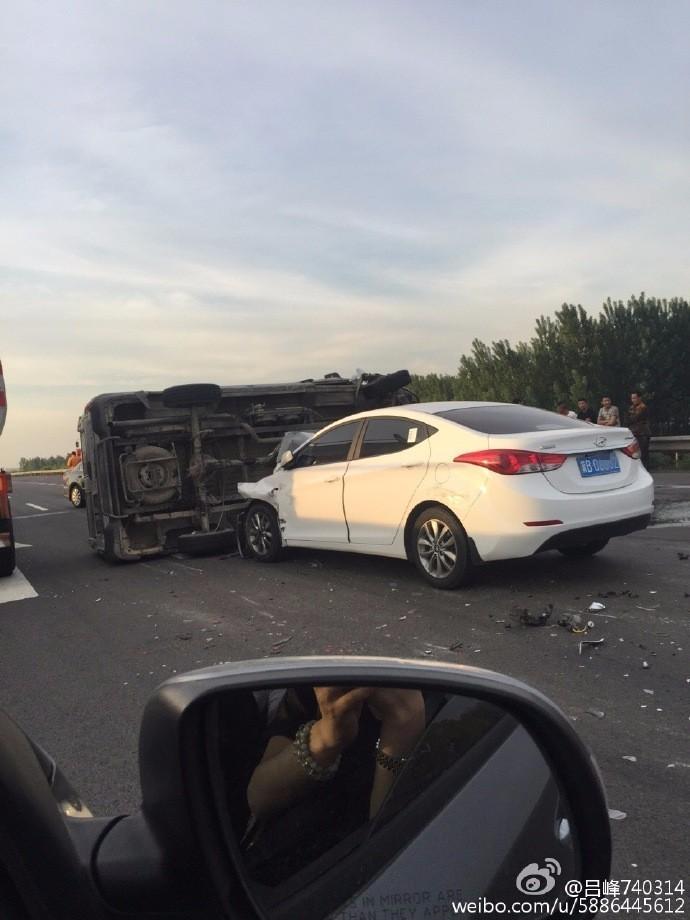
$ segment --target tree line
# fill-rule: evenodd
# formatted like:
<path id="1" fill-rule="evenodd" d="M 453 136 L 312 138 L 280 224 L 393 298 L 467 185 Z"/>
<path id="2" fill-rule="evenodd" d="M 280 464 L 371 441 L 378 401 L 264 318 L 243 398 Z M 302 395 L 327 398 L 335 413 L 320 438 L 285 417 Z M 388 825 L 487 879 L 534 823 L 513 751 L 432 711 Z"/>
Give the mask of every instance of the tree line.
<path id="1" fill-rule="evenodd" d="M 24 472 L 42 470 L 48 470 L 63 469 L 65 466 L 65 455 L 47 457 L 35 457 L 31 458 L 21 457 L 19 463 L 19 471 Z"/>
<path id="2" fill-rule="evenodd" d="M 461 356 L 457 375 L 433 373 L 414 377 L 413 387 L 420 401 L 443 400 L 483 400 L 509 402 L 518 401 L 552 410 L 561 400 L 574 408 L 579 398 L 587 398 L 594 407 L 598 407 L 602 396 L 607 395 L 619 406 L 624 424 L 631 390 L 639 390 L 650 409 L 653 434 L 690 434 L 690 304 L 685 299 L 675 298 L 669 300 L 648 297 L 643 293 L 624 302 L 607 299 L 598 316 L 589 315 L 580 305 L 563 304 L 553 317 L 540 317 L 531 340 L 513 345 L 506 339 L 488 345 L 475 338 L 469 354 Z"/>

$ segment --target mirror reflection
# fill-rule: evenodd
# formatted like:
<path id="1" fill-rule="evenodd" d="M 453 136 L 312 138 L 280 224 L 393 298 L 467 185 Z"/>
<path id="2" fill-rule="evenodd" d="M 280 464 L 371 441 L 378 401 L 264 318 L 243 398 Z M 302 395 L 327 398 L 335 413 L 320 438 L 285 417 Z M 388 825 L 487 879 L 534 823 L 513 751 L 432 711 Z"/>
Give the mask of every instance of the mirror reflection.
<path id="1" fill-rule="evenodd" d="M 399 913 L 401 920 L 453 916 L 452 895 L 484 895 L 504 884 L 515 893 L 515 878 L 530 856 L 537 861 L 551 856 L 570 870 L 563 878 L 574 878 L 576 860 L 571 815 L 550 769 L 532 738 L 512 716 L 498 707 L 470 697 L 406 687 L 372 686 L 301 686 L 227 692 L 208 706 L 206 723 L 214 801 L 229 851 L 237 866 L 249 895 L 267 918 L 322 918 L 341 910 L 343 919 L 388 920 L 387 909 L 411 910 L 416 903 L 420 913 Z"/>

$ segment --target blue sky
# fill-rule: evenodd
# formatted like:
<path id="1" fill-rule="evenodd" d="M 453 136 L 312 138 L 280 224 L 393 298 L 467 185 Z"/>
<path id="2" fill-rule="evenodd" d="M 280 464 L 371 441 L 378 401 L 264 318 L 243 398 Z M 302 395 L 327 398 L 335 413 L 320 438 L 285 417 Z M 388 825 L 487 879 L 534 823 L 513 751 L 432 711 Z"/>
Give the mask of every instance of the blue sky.
<path id="1" fill-rule="evenodd" d="M 596 312 L 604 299 L 645 291 L 656 296 L 687 296 L 690 267 L 686 210 L 690 195 L 690 59 L 686 48 L 690 11 L 687 2 L 360 2 L 232 3 L 128 0 L 60 3 L 6 0 L 0 15 L 0 347 L 10 404 L 0 461 L 12 466 L 20 456 L 67 450 L 83 403 L 98 392 L 159 387 L 182 381 L 252 382 L 367 370 L 453 371 L 472 339 L 529 338 L 535 318 L 568 300 Z"/>

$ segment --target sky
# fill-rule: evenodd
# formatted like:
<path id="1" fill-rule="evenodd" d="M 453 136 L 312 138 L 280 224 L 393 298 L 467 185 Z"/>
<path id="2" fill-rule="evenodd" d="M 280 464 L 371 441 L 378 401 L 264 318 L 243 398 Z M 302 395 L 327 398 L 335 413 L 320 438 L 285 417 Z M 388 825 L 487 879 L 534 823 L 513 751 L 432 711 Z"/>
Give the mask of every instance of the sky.
<path id="1" fill-rule="evenodd" d="M 349 0 L 339 3 L 206 0 L 3 1 L 0 13 L 0 349 L 8 395 L 8 419 L 0 444 L 0 463 L 13 467 L 21 457 L 65 453 L 75 441 L 78 415 L 94 394 L 200 381 L 227 384 L 298 379 L 334 371 L 454 372 L 472 340 L 529 339 L 536 318 L 570 301 L 596 313 L 606 298 L 689 296 L 688 205 L 690 198 L 690 56 L 687 52 L 690 4 L 682 2 L 431 0 Z"/>

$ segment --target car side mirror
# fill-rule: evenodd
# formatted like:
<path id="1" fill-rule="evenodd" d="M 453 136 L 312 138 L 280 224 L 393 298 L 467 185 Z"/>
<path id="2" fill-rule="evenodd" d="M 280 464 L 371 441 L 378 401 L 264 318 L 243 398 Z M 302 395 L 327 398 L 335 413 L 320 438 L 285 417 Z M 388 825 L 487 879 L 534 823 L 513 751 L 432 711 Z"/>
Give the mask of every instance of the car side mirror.
<path id="1" fill-rule="evenodd" d="M 279 468 L 284 469 L 294 460 L 294 456 L 292 450 L 287 450 L 280 456 Z"/>
<path id="2" fill-rule="evenodd" d="M 131 848 L 144 838 L 157 842 L 152 866 L 180 867 L 180 875 L 195 867 L 197 889 L 210 885 L 213 897 L 228 914 L 277 920 L 322 920 L 327 917 L 386 916 L 383 911 L 406 905 L 420 908 L 419 916 L 452 917 L 459 902 L 496 901 L 533 903 L 536 896 L 569 903 L 567 881 L 606 880 L 612 855 L 606 798 L 595 763 L 570 723 L 550 700 L 516 680 L 476 668 L 378 658 L 331 657 L 239 662 L 181 675 L 163 684 L 147 705 L 140 734 L 141 815 L 118 822 L 100 847 L 95 866 L 102 888 L 124 909 L 128 897 L 126 864 L 139 869 L 136 890 L 147 887 Z"/>

